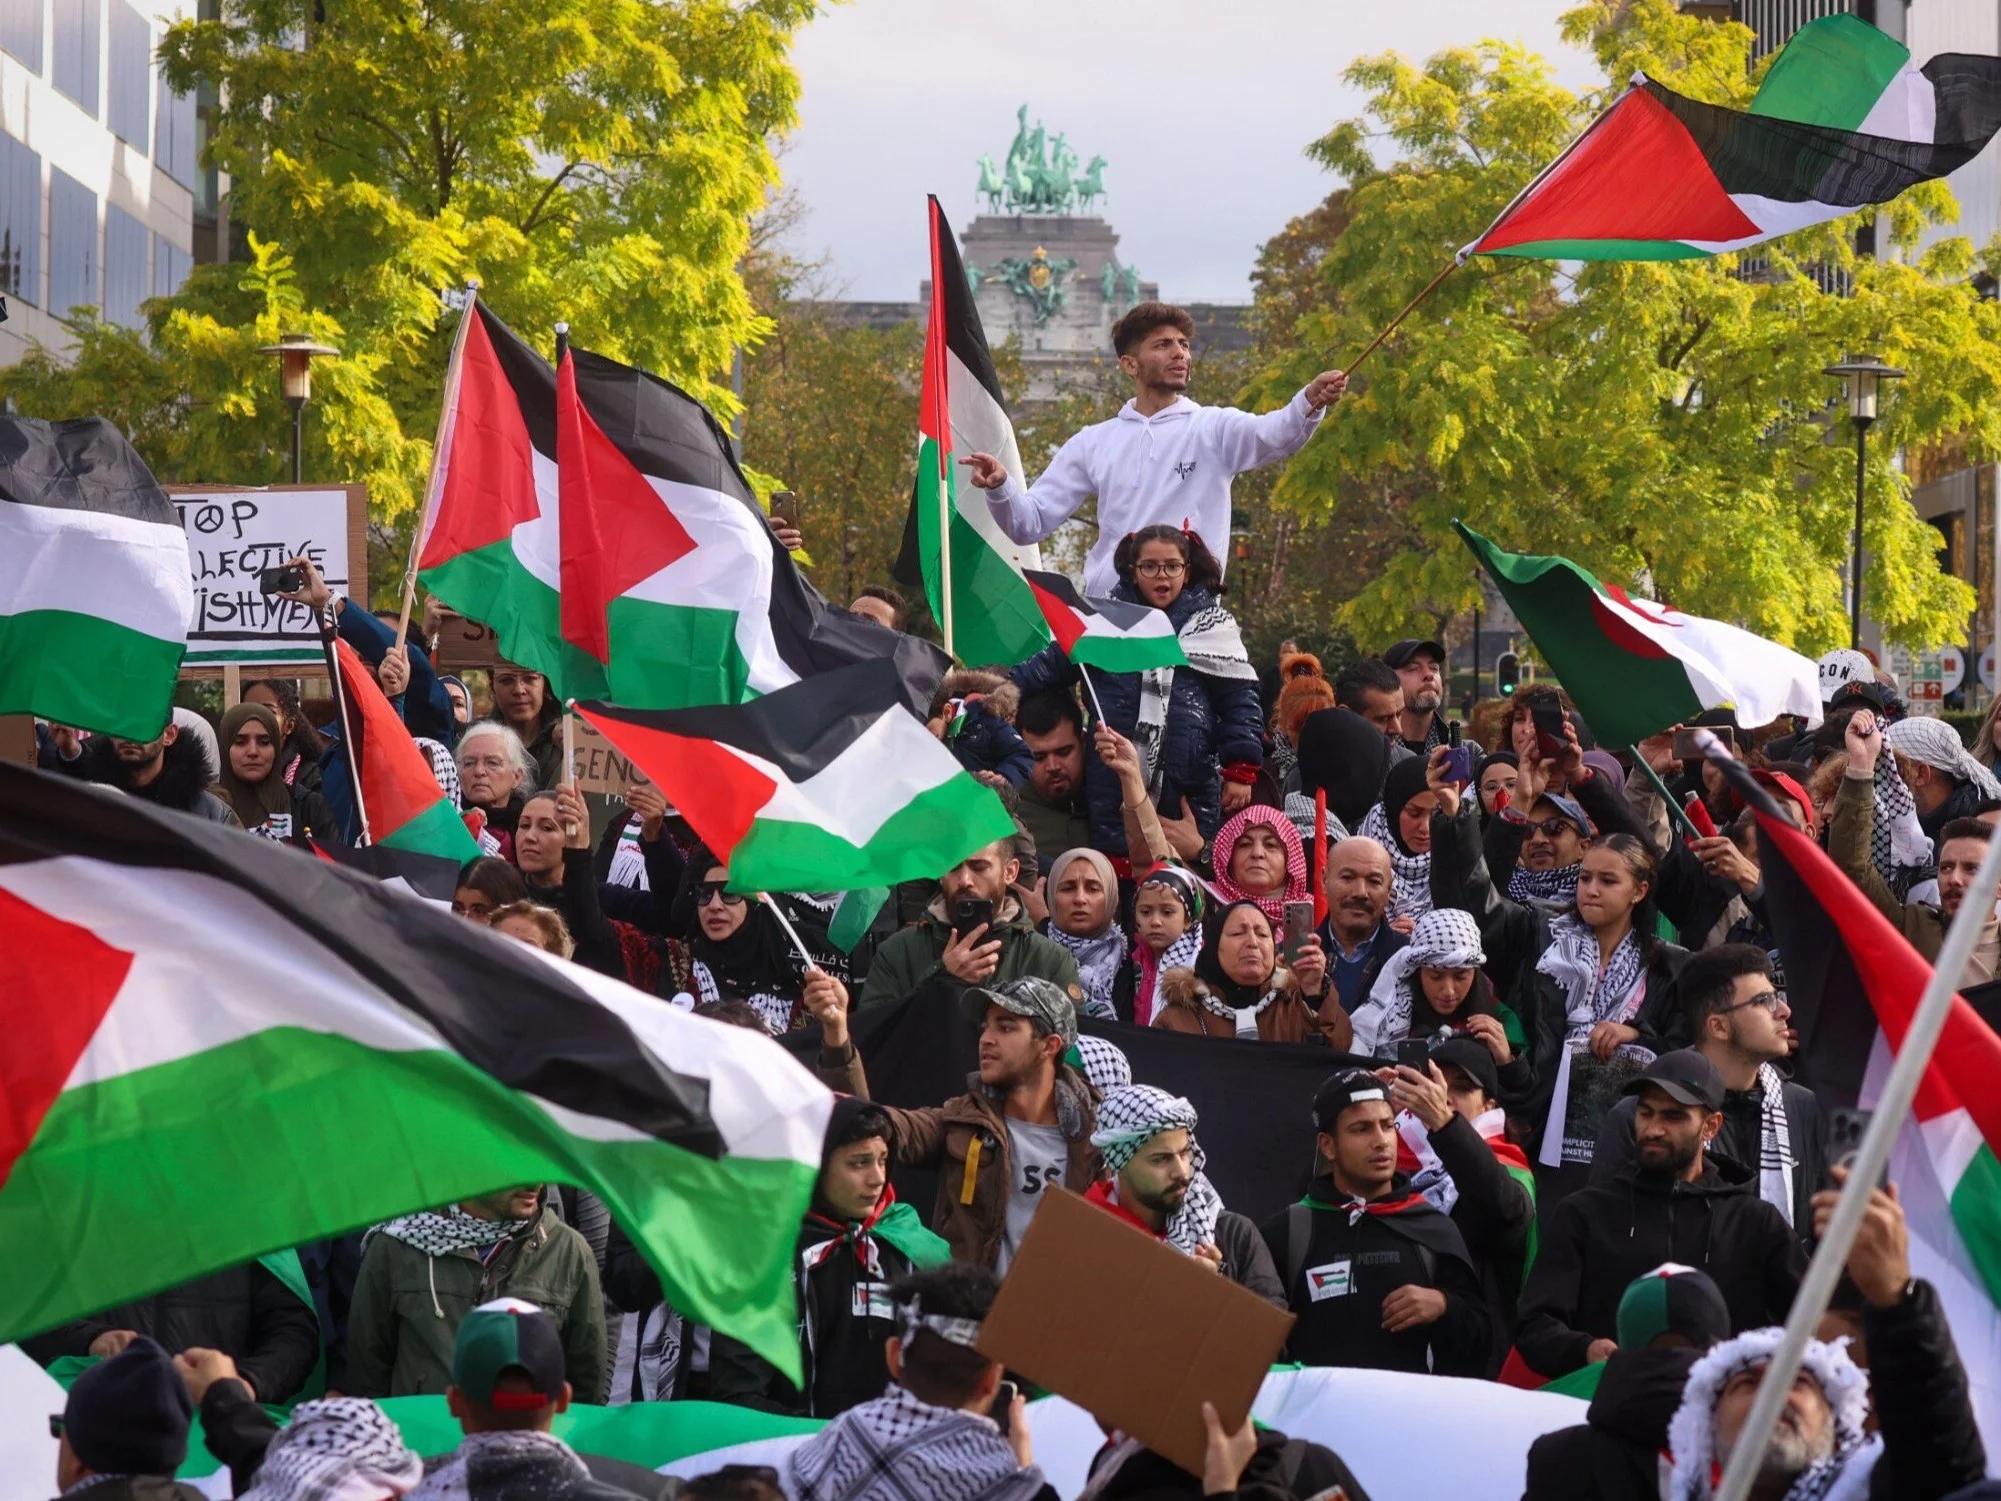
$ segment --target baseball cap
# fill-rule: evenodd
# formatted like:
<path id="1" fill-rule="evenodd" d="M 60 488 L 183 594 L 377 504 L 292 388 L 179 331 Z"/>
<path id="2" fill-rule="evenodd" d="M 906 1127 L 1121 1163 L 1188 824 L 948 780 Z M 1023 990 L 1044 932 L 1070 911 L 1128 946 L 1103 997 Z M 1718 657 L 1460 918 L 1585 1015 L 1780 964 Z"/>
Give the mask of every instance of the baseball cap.
<path id="1" fill-rule="evenodd" d="M 1865 654 L 1853 648 L 1838 648 L 1825 653 L 1817 662 L 1820 695 L 1824 704 L 1831 704 L 1855 692 L 1865 690 L 1863 697 L 1873 699 L 1877 707 L 1881 707 L 1881 695 L 1876 683 L 1876 667 Z"/>
<path id="2" fill-rule="evenodd" d="M 1678 1263 L 1665 1263 L 1631 1282 L 1621 1298 L 1616 1315 L 1616 1339 L 1620 1349 L 1642 1349 L 1664 1333 L 1682 1334 L 1697 1350 L 1705 1350 L 1731 1336 L 1731 1317 L 1719 1286 L 1704 1272 Z"/>
<path id="3" fill-rule="evenodd" d="M 1400 669 L 1421 653 L 1428 653 L 1442 665 L 1447 661 L 1447 655 L 1443 646 L 1434 641 L 1415 638 L 1406 638 L 1393 643 L 1382 655 L 1382 660 L 1393 669 Z"/>
<path id="4" fill-rule="evenodd" d="M 501 1298 L 476 1307 L 465 1316 L 458 1331 L 453 1352 L 452 1381 L 475 1402 L 502 1410 L 526 1410 L 549 1406 L 561 1395 L 567 1374 L 560 1332 L 555 1318 L 535 1305 L 516 1298 Z M 530 1379 L 529 1392 L 495 1391 L 498 1380 L 508 1370 L 520 1370 Z"/>
<path id="5" fill-rule="evenodd" d="M 1712 1112 L 1722 1109 L 1725 1097 L 1725 1086 L 1714 1065 L 1702 1054 L 1690 1048 L 1661 1054 L 1623 1088 L 1622 1095 L 1637 1095 L 1650 1086 L 1658 1088 L 1680 1103 Z"/>
<path id="6" fill-rule="evenodd" d="M 1317 1130 L 1331 1132 L 1341 1113 L 1355 1104 L 1378 1100 L 1388 1102 L 1389 1096 L 1386 1087 L 1375 1074 L 1361 1069 L 1347 1069 L 1331 1077 L 1318 1088 L 1313 1103 L 1313 1117 Z"/>
<path id="7" fill-rule="evenodd" d="M 1468 1075 L 1490 1098 L 1498 1099 L 1500 1092 L 1497 1067 L 1492 1054 L 1485 1045 L 1470 1037 L 1455 1036 L 1435 1046 L 1431 1052 L 1431 1060 L 1442 1070 L 1448 1066 L 1457 1067 Z"/>
<path id="8" fill-rule="evenodd" d="M 967 1019 L 976 1023 L 983 1021 L 990 1006 L 997 1006 L 1006 1011 L 1042 1024 L 1062 1039 L 1067 1049 L 1077 1041 L 1078 1031 L 1075 1003 L 1061 988 L 1049 980 L 1031 976 L 1023 976 L 992 987 L 970 987 L 961 995 L 961 1009 Z"/>

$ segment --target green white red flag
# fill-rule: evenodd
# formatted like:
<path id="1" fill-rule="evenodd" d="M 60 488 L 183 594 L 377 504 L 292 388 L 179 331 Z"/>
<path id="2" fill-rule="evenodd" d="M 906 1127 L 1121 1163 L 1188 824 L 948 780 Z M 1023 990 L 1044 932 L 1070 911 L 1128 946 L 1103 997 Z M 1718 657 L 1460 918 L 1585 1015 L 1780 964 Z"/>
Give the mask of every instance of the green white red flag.
<path id="1" fill-rule="evenodd" d="M 1149 606 L 1084 596 L 1066 575 L 1032 570 L 1024 572 L 1038 607 L 1056 641 L 1070 660 L 1109 672 L 1123 673 L 1186 666 L 1189 662 L 1166 612 Z"/>
<path id="2" fill-rule="evenodd" d="M 1790 712 L 1818 725 L 1822 714 L 1816 662 L 1732 624 L 1685 614 L 1668 606 L 1632 597 L 1565 558 L 1509 553 L 1455 520 L 1454 526 L 1487 571 L 1600 743 L 1628 745 L 1712 708 L 1733 707 L 1739 725 L 1751 729 Z"/>

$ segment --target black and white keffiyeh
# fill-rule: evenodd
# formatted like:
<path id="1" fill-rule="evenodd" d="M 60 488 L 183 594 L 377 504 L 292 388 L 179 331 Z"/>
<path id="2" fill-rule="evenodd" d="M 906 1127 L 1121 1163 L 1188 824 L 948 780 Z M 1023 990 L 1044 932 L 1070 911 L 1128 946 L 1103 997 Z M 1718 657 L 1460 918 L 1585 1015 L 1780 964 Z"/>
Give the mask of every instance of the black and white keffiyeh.
<path id="1" fill-rule="evenodd" d="M 1509 899 L 1521 905 L 1567 908 L 1574 902 L 1581 862 L 1548 870 L 1533 870 L 1518 864 L 1508 877 L 1507 892 Z"/>
<path id="2" fill-rule="evenodd" d="M 455 758 L 452 751 L 438 741 L 425 737 L 413 737 L 418 747 L 425 752 L 435 779 L 456 812 L 462 809 L 461 785 Z"/>
<path id="3" fill-rule="evenodd" d="M 1760 1197 L 1777 1208 L 1790 1226 L 1794 1220 L 1793 1171 L 1789 1123 L 1785 1109 L 1782 1077 L 1772 1064 L 1764 1063 L 1758 1069 L 1758 1085 L 1761 1093 L 1759 1153 Z"/>
<path id="4" fill-rule="evenodd" d="M 1130 1062 L 1123 1050 L 1107 1040 L 1088 1034 L 1079 1034 L 1075 1044 L 1082 1072 L 1092 1087 L 1103 1095 L 1123 1085 L 1130 1085 L 1133 1080 Z"/>
<path id="5" fill-rule="evenodd" d="M 411 1493 L 411 1501 L 510 1501 L 514 1497 L 561 1496 L 591 1477 L 587 1466 L 569 1446 L 552 1434 L 528 1429 L 468 1433 L 458 1448 Z"/>
<path id="6" fill-rule="evenodd" d="M 1690 1369 L 1681 1404 L 1670 1423 L 1668 1437 L 1673 1466 L 1666 1493 L 1671 1501 L 1710 1501 L 1721 1478 L 1715 1441 L 1715 1407 L 1727 1383 L 1740 1372 L 1769 1363 L 1783 1338 L 1783 1329 L 1774 1327 L 1750 1330 L 1712 1348 Z M 1845 1342 L 1808 1341 L 1801 1370 L 1818 1383 L 1831 1411 L 1835 1432 L 1830 1456 L 1811 1465 L 1787 1490 L 1782 1501 L 1859 1501 L 1870 1494 L 1870 1475 L 1882 1452 L 1882 1441 L 1863 1432 L 1868 1409 L 1867 1378 L 1846 1353 Z"/>
<path id="7" fill-rule="evenodd" d="M 1074 957 L 1085 999 L 1079 1009 L 1081 1015 L 1102 1019 L 1117 1019 L 1113 997 L 1116 980 L 1126 955 L 1126 939 L 1114 922 L 1094 937 L 1080 937 L 1069 933 L 1051 923 L 1047 936 Z"/>
<path id="8" fill-rule="evenodd" d="M 1223 1208 L 1221 1198 L 1205 1175 L 1206 1157 L 1193 1135 L 1198 1115 L 1189 1101 L 1152 1086 L 1134 1084 L 1109 1091 L 1098 1106 L 1092 1143 L 1100 1148 L 1117 1194 L 1116 1177 L 1146 1141 L 1166 1130 L 1189 1130 L 1193 1178 L 1181 1206 L 1169 1217 L 1163 1230 L 1168 1243 L 1191 1255 L 1199 1247 L 1214 1244 L 1217 1221 Z"/>
<path id="9" fill-rule="evenodd" d="M 1373 840 L 1382 846 L 1389 856 L 1393 878 L 1391 899 L 1386 914 L 1387 918 L 1420 917 L 1431 910 L 1430 868 L 1431 856 L 1429 852 L 1417 855 L 1406 854 L 1394 836 L 1384 805 L 1378 802 L 1364 815 L 1357 836 Z"/>
<path id="10" fill-rule="evenodd" d="M 399 1429 L 374 1402 L 354 1397 L 308 1401 L 295 1408 L 286 1426 L 275 1436 L 243 1501 L 382 1501 L 385 1496 L 404 1496 L 423 1479 L 422 1460 L 404 1444 Z"/>
<path id="11" fill-rule="evenodd" d="M 758 1015 L 770 1035 L 780 1036 L 790 1029 L 795 1008 L 792 1000 L 765 992 L 753 992 L 746 997 L 746 1002 Z M 691 962 L 691 974 L 698 991 L 700 1004 L 714 1004 L 725 998 L 709 965 L 699 959 Z"/>
<path id="12" fill-rule="evenodd" d="M 1231 612 L 1211 599 L 1195 608 L 1176 633 L 1191 670 L 1211 677 L 1256 682 L 1257 674 L 1248 657 L 1240 627 Z M 1164 789 L 1164 771 L 1161 754 L 1176 668 L 1153 668 L 1140 673 L 1140 701 L 1132 738 L 1146 773 L 1150 793 L 1157 801 Z"/>
<path id="13" fill-rule="evenodd" d="M 1930 839 L 1921 828 L 1914 796 L 1898 771 L 1894 756 L 1879 756 L 1873 785 L 1875 814 L 1871 827 L 1871 857 L 1880 877 L 1894 889 L 1900 889 L 1898 869 L 1929 865 L 1933 853 Z"/>
<path id="14" fill-rule="evenodd" d="M 382 1234 L 432 1256 L 448 1255 L 463 1250 L 483 1251 L 528 1228 L 533 1220 L 489 1220 L 476 1217 L 455 1205 L 441 1211 L 424 1211 L 399 1217 L 372 1227 L 364 1236 L 364 1245 L 377 1234 Z"/>
<path id="15" fill-rule="evenodd" d="M 1010 1445 L 990 1417 L 924 1403 L 896 1385 L 881 1397 L 848 1410 L 793 1450 L 787 1461 L 788 1494 L 796 1501 L 1030 1501 L 1046 1482 L 1039 1466 L 1021 1467 Z"/>
<path id="16" fill-rule="evenodd" d="M 1637 933 L 1628 931 L 1601 972 L 1597 934 L 1576 916 L 1565 914 L 1550 923 L 1550 943 L 1536 963 L 1537 972 L 1551 977 L 1563 988 L 1567 997 L 1565 1042 L 1573 1046 L 1582 1043 L 1598 1023 L 1609 1021 L 1628 1023 L 1644 998 L 1645 965 Z"/>
<path id="17" fill-rule="evenodd" d="M 1425 913 L 1415 925 L 1410 942 L 1386 960 L 1365 1001 L 1352 1015 L 1354 1035 L 1349 1051 L 1361 1056 L 1394 1057 L 1396 1044 L 1408 1036 L 1412 1025 L 1414 969 L 1429 966 L 1459 969 L 1482 967 L 1486 960 L 1477 923 L 1469 912 L 1455 908 L 1436 908 Z"/>

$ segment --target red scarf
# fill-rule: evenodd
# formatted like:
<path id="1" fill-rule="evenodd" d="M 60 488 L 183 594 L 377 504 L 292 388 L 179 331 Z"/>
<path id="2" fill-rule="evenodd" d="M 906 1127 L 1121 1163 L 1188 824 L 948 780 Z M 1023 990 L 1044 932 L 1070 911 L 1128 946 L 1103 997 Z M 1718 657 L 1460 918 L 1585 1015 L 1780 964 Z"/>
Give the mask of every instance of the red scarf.
<path id="1" fill-rule="evenodd" d="M 1482 1137 L 1498 1160 L 1506 1167 L 1513 1167 L 1526 1172 L 1531 1170 L 1528 1160 L 1522 1150 L 1503 1136 L 1498 1135 L 1491 1137 Z M 1422 1166 L 1415 1154 L 1399 1136 L 1397 1171 L 1409 1175 L 1415 1174 Z"/>
<path id="2" fill-rule="evenodd" d="M 1136 1216 L 1113 1198 L 1113 1185 L 1109 1180 L 1093 1183 L 1084 1195 L 1086 1201 L 1095 1204 L 1155 1239 L 1164 1241 L 1166 1233 L 1154 1229 Z"/>
<path id="3" fill-rule="evenodd" d="M 853 1249 L 859 1263 L 866 1269 L 870 1261 L 867 1243 L 875 1226 L 886 1211 L 896 1200 L 893 1184 L 886 1182 L 882 1194 L 868 1215 L 863 1220 L 842 1222 L 810 1209 L 805 1222 L 829 1228 L 837 1233 L 822 1245 L 811 1264 L 816 1267 L 823 1264 L 844 1244 Z"/>

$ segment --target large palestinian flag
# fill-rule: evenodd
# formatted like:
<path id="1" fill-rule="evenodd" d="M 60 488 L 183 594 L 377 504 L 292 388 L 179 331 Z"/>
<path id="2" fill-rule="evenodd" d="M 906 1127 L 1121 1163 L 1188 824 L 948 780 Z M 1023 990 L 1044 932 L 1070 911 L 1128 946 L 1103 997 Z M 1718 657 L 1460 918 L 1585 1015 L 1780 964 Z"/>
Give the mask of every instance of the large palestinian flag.
<path id="1" fill-rule="evenodd" d="M 194 605 L 186 536 L 173 504 L 117 428 L 101 417 L 57 423 L 0 417 L 0 714 L 23 713 L 140 742 L 153 740 L 167 721 Z"/>
<path id="2" fill-rule="evenodd" d="M 1670 260 L 1734 251 L 1892 199 L 1918 183 L 1946 176 L 1976 158 L 2001 125 L 2001 58 L 1944 53 L 1915 68 L 1905 47 L 1852 15 L 1817 19 L 1797 32 L 1774 61 L 1748 112 L 1701 103 L 1640 75 L 1607 111 L 1515 199 L 1459 259 L 1476 254 L 1580 260 Z"/>
<path id="3" fill-rule="evenodd" d="M 18 1338 L 260 1255 L 513 1184 L 563 1182 L 597 1193 L 660 1274 L 667 1299 L 692 1318 L 738 1336 L 797 1378 L 792 1248 L 816 1178 L 830 1095 L 761 1035 L 696 1019 L 622 985 L 414 901 L 352 871 L 86 784 L 0 765 L 0 1102 L 0 1245 L 44 1251 L 14 1255 L 0 1287 L 0 1340 Z"/>
<path id="4" fill-rule="evenodd" d="M 868 658 L 893 657 L 905 673 L 913 706 L 924 706 L 947 665 L 937 648 L 828 607 L 777 543 L 712 414 L 682 391 L 648 373 L 573 347 L 558 372 L 477 303 L 461 324 L 426 505 L 419 577 L 453 609 L 496 630 L 503 656 L 547 675 L 558 695 L 662 708 L 742 701 L 830 668 Z"/>
<path id="5" fill-rule="evenodd" d="M 1023 474 L 1019 452 L 963 263 L 936 196 L 928 198 L 932 277 L 923 369 L 917 471 L 898 577 L 920 582 L 952 653 L 969 664 L 1021 663 L 1049 642 L 1049 634 L 1022 573 L 1041 566 L 1037 547 L 1016 544 L 1003 533 L 986 505 L 984 493 L 967 479 L 959 460 L 977 451 L 995 455 L 1015 477 Z M 949 544 L 950 586 L 948 597 L 942 557 Z"/>
<path id="6" fill-rule="evenodd" d="M 1819 724 L 1821 712 L 1817 664 L 1808 658 L 1728 623 L 1687 615 L 1656 602 L 1634 599 L 1563 557 L 1510 554 L 1457 521 L 1453 524 L 1490 576 L 1600 742 L 1627 745 L 1714 707 L 1733 707 L 1740 726 L 1755 728 L 1789 712 Z"/>
<path id="7" fill-rule="evenodd" d="M 1057 642 L 1070 660 L 1111 672 L 1127 673 L 1188 665 L 1188 658 L 1165 611 L 1150 606 L 1084 596 L 1065 574 L 1029 570 L 1025 574 L 1039 609 Z"/>
<path id="8" fill-rule="evenodd" d="M 994 793 L 971 778 L 948 749 L 904 706 L 893 666 L 880 660 L 826 673 L 743 706 L 664 711 L 633 710 L 602 703 L 579 703 L 576 710 L 654 781 L 716 858 L 727 863 L 732 888 L 741 891 L 848 891 L 940 876 L 973 851 L 1016 833 L 1013 820 Z"/>
<path id="9" fill-rule="evenodd" d="M 1891 1059 L 1907 1034 L 1932 971 L 1898 931 L 1809 835 L 1796 828 L 1739 761 L 1718 761 L 1739 798 L 1755 813 L 1767 914 L 1778 939 L 1792 1021 L 1800 1035 L 1796 1077 L 1828 1103 L 1871 1105 Z M 1995 1148 L 2001 1141 L 2001 1040 L 1963 998 L 1955 1000 L 1891 1162 L 1908 1221 L 1914 1273 L 1936 1284 L 1974 1389 L 1977 1414 L 1987 1435 L 2001 1435 L 2001 1180 Z"/>
<path id="10" fill-rule="evenodd" d="M 370 843 L 420 855 L 432 855 L 462 864 L 479 857 L 479 847 L 437 780 L 428 761 L 358 654 L 345 640 L 334 639 L 347 706 L 347 724 L 357 744 L 348 751 L 359 774 L 361 802 Z"/>

